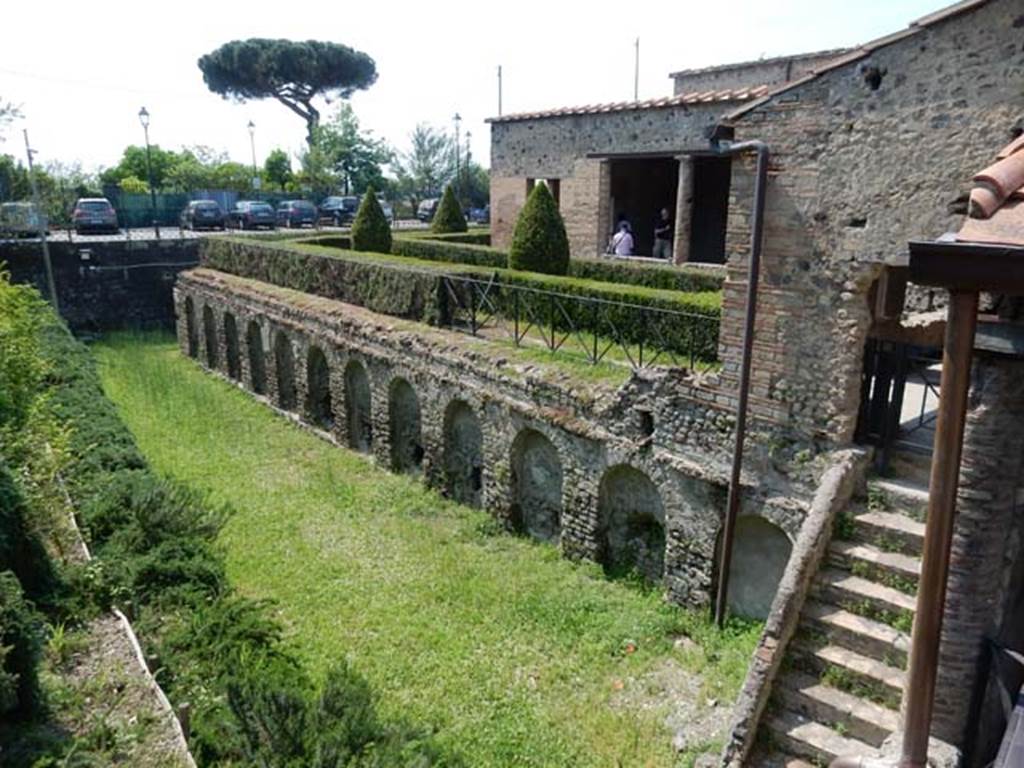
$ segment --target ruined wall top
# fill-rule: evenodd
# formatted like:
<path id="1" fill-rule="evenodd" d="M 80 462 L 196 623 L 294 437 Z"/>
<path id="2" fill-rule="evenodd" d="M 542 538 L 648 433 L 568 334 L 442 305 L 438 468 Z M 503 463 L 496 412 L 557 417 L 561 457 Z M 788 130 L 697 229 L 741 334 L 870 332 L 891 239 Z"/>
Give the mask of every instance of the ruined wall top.
<path id="1" fill-rule="evenodd" d="M 846 48 L 776 57 L 751 61 L 683 70 L 669 74 L 673 81 L 675 95 L 722 89 L 751 88 L 759 86 L 777 86 L 803 77 L 822 65 L 846 53 Z"/>

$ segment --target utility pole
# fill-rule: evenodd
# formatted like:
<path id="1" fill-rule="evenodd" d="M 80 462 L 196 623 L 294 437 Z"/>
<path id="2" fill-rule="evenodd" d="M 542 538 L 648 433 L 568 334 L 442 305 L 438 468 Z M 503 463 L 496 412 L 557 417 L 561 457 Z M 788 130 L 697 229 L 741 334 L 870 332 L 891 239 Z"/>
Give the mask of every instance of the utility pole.
<path id="1" fill-rule="evenodd" d="M 498 117 L 502 117 L 502 66 L 498 64 L 497 71 L 498 97 Z"/>
<path id="2" fill-rule="evenodd" d="M 634 101 L 638 101 L 639 69 L 639 55 L 640 45 L 639 36 L 635 40 L 635 51 L 634 74 Z"/>
<path id="3" fill-rule="evenodd" d="M 151 149 L 149 140 L 148 129 L 150 121 L 150 115 L 144 106 L 140 109 L 139 116 L 140 122 L 144 130 L 146 157 L 147 173 L 151 199 L 152 223 L 154 228 L 156 240 L 160 241 L 160 231 L 157 210 L 156 192 L 153 177 L 151 159 Z"/>
<path id="4" fill-rule="evenodd" d="M 39 234 L 42 247 L 42 251 L 47 280 L 47 286 L 50 297 L 50 302 L 55 312 L 59 313 L 59 306 L 54 277 L 48 244 L 48 229 L 46 216 L 40 202 L 36 178 L 34 172 L 33 156 L 35 152 L 30 145 L 27 129 L 23 129 L 26 150 L 30 184 L 34 205 L 39 226 Z"/>
<path id="5" fill-rule="evenodd" d="M 260 185 L 260 181 L 257 168 L 255 148 L 254 138 L 255 126 L 254 122 L 250 120 L 247 125 L 250 137 L 252 161 L 252 185 L 257 198 L 259 193 Z"/>

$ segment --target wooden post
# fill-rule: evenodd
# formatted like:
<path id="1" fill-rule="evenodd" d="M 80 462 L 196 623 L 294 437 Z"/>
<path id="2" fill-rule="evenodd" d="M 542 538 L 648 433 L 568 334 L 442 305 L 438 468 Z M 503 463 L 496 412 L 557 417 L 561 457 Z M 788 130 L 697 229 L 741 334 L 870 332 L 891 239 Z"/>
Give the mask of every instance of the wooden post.
<path id="1" fill-rule="evenodd" d="M 933 708 L 940 639 L 945 599 L 969 386 L 972 353 L 976 326 L 979 294 L 973 291 L 951 291 L 944 346 L 939 402 L 922 564 L 910 653 L 901 768 L 925 768 Z"/>

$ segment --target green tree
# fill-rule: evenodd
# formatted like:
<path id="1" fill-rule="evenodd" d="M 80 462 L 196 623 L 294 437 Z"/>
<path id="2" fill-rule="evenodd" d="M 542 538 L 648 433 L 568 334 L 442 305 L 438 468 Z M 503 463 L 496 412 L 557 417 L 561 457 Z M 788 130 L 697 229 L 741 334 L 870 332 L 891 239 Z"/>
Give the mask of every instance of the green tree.
<path id="1" fill-rule="evenodd" d="M 454 175 L 454 157 L 451 151 L 452 143 L 447 133 L 421 122 L 410 135 L 411 149 L 401 157 L 396 165 L 396 170 L 398 177 L 398 188 L 401 194 L 408 199 L 414 212 L 422 200 L 439 196 L 444 186 Z"/>
<path id="2" fill-rule="evenodd" d="M 6 102 L 0 99 L 0 143 L 4 143 L 6 130 L 10 123 L 17 118 L 21 117 L 21 113 L 18 107 L 12 103 Z"/>
<path id="3" fill-rule="evenodd" d="M 444 193 L 436 211 L 431 226 L 431 231 L 438 234 L 460 232 L 466 232 L 467 224 L 464 216 L 451 184 L 445 187 Z"/>
<path id="4" fill-rule="evenodd" d="M 463 172 L 462 198 L 472 207 L 479 208 L 489 204 L 490 199 L 490 186 L 489 171 L 471 160 Z"/>
<path id="5" fill-rule="evenodd" d="M 29 179 L 27 170 L 22 164 L 9 155 L 0 155 L 0 201 L 15 201 L 27 199 L 30 195 Z"/>
<path id="6" fill-rule="evenodd" d="M 251 193 L 252 186 L 252 170 L 250 166 L 238 162 L 228 161 L 214 167 L 211 172 L 211 187 L 217 189 L 233 190 L 243 194 Z"/>
<path id="7" fill-rule="evenodd" d="M 208 88 L 219 95 L 243 102 L 249 99 L 275 98 L 305 120 L 307 127 L 307 142 L 312 145 L 320 116 L 312 101 L 316 96 L 348 98 L 354 91 L 367 88 L 375 82 L 377 74 L 374 60 L 365 53 L 341 44 L 316 41 L 295 42 L 290 40 L 253 38 L 228 42 L 197 61 Z"/>
<path id="8" fill-rule="evenodd" d="M 99 176 L 104 185 L 118 185 L 124 177 L 132 176 L 141 179 L 149 180 L 147 165 L 147 152 L 144 146 L 131 145 L 125 148 L 121 159 L 117 166 L 104 170 Z M 158 145 L 151 145 L 150 150 L 152 166 L 152 183 L 158 190 L 164 187 L 169 172 L 179 161 L 179 157 L 175 152 L 161 149 Z"/>
<path id="9" fill-rule="evenodd" d="M 293 177 L 290 157 L 284 150 L 277 148 L 270 152 L 265 161 L 264 165 L 263 172 L 268 181 L 278 186 L 283 192 Z"/>
<path id="10" fill-rule="evenodd" d="M 509 252 L 509 266 L 513 269 L 563 275 L 567 273 L 569 264 L 569 245 L 563 221 L 551 192 L 545 183 L 536 183 L 517 219 Z"/>
<path id="11" fill-rule="evenodd" d="M 392 235 L 390 225 L 383 212 L 375 194 L 374 188 L 370 186 L 365 193 L 352 225 L 351 232 L 352 248 L 357 251 L 371 251 L 381 253 L 391 253 Z"/>
<path id="12" fill-rule="evenodd" d="M 350 104 L 342 103 L 328 122 L 316 128 L 314 145 L 321 150 L 324 162 L 330 169 L 344 194 L 360 194 L 371 185 L 378 189 L 383 188 L 384 180 L 382 166 L 392 160 L 393 154 L 384 142 L 372 136 L 372 132 L 361 129 L 358 119 Z"/>
<path id="13" fill-rule="evenodd" d="M 148 184 L 144 181 L 134 176 L 126 176 L 120 180 L 118 185 L 123 193 L 128 194 L 149 194 L 149 189 Z"/>

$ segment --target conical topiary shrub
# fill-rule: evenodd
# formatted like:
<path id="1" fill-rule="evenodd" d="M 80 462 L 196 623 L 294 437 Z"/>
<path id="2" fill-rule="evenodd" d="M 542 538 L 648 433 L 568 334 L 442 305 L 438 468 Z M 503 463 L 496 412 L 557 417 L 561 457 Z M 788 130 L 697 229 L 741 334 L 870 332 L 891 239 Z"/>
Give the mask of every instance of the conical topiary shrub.
<path id="1" fill-rule="evenodd" d="M 518 217 L 514 231 L 509 254 L 509 266 L 513 269 L 563 275 L 567 273 L 569 264 L 569 246 L 564 224 L 554 199 L 545 183 L 536 183 Z"/>
<path id="2" fill-rule="evenodd" d="M 435 213 L 431 226 L 431 231 L 436 234 L 463 232 L 467 232 L 467 223 L 451 185 L 447 185 L 444 193 Z"/>
<path id="3" fill-rule="evenodd" d="M 352 225 L 351 232 L 352 249 L 358 251 L 370 251 L 382 253 L 390 253 L 392 242 L 391 227 L 380 206 L 372 186 L 367 189 Z"/>

